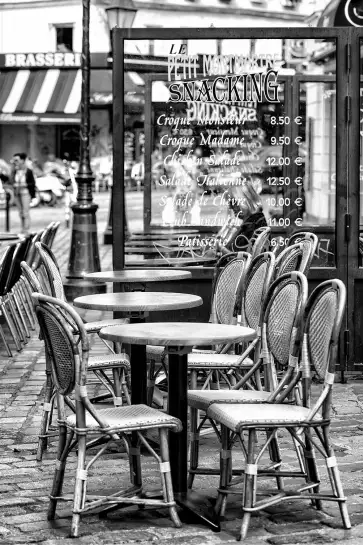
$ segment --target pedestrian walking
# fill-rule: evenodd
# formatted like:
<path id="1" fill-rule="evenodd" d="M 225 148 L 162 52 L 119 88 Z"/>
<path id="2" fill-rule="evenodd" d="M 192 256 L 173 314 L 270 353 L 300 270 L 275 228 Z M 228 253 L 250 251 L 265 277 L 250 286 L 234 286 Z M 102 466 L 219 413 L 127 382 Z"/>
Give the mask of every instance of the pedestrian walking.
<path id="1" fill-rule="evenodd" d="M 30 226 L 30 204 L 32 199 L 35 199 L 36 195 L 36 184 L 33 172 L 27 165 L 27 153 L 15 153 L 11 161 L 13 169 L 9 176 L 3 175 L 1 179 L 11 184 L 14 190 L 15 203 L 18 209 L 21 222 L 21 232 L 25 234 L 29 232 Z"/>

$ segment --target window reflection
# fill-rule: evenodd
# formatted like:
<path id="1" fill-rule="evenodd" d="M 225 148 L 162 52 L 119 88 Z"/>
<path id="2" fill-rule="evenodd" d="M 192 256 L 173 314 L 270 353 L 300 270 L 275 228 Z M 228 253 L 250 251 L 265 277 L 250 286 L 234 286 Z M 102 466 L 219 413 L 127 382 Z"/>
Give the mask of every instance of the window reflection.
<path id="1" fill-rule="evenodd" d="M 141 74 L 125 100 L 125 144 L 127 151 L 125 158 L 126 187 L 142 191 L 146 180 L 150 180 L 151 188 L 145 187 L 144 197 L 147 209 L 143 213 L 152 226 L 195 227 L 201 232 L 209 230 L 216 232 L 224 226 L 235 212 L 231 204 L 239 187 L 251 186 L 258 196 L 261 211 L 272 232 L 274 245 L 283 245 L 289 235 L 296 230 L 314 230 L 319 238 L 319 251 L 312 266 L 335 267 L 336 152 L 335 40 L 229 40 L 219 40 L 154 41 L 162 63 L 156 63 L 149 73 Z M 137 41 L 131 41 L 131 49 L 137 47 Z M 145 158 L 146 147 L 151 155 Z"/>

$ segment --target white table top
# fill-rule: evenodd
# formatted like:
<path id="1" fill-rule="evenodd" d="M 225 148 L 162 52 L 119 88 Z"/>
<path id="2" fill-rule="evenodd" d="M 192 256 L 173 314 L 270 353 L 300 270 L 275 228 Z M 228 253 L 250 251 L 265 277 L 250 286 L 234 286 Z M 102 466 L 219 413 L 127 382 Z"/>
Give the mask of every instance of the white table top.
<path id="1" fill-rule="evenodd" d="M 112 271 L 106 271 L 90 273 L 85 275 L 85 278 L 92 280 L 101 281 L 120 283 L 154 282 L 177 280 L 185 279 L 191 277 L 191 273 L 188 271 L 183 271 L 171 269 L 169 270 L 145 269 L 138 269 L 134 270 L 130 269 L 124 270 Z"/>
<path id="2" fill-rule="evenodd" d="M 203 304 L 203 300 L 198 296 L 191 294 L 163 292 L 138 292 L 128 292 L 112 293 L 88 295 L 76 298 L 74 301 L 74 306 L 86 309 L 115 311 L 136 312 L 140 312 L 183 309 L 196 307 Z"/>
<path id="3" fill-rule="evenodd" d="M 132 324 L 119 325 L 103 328 L 100 333 L 101 337 L 112 341 L 143 345 L 182 346 L 209 345 L 223 343 L 230 343 L 253 340 L 256 336 L 256 331 L 250 328 L 232 325 L 213 324 L 209 323 L 183 322 L 158 322 L 154 323 Z"/>

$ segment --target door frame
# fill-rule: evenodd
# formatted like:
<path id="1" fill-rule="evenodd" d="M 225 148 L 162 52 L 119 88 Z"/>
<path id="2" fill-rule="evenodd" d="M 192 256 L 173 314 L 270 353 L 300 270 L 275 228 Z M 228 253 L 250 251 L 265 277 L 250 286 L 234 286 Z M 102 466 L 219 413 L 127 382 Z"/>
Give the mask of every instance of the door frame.
<path id="1" fill-rule="evenodd" d="M 114 180 L 112 192 L 114 210 L 125 210 L 124 181 L 124 142 L 123 127 L 124 105 L 124 40 L 137 40 L 236 39 L 336 39 L 336 71 L 335 75 L 337 108 L 336 161 L 336 251 L 336 268 L 312 268 L 308 278 L 318 282 L 336 277 L 344 281 L 348 289 L 348 307 L 342 332 L 342 338 L 338 368 L 343 372 L 354 359 L 348 332 L 353 326 L 352 304 L 351 281 L 352 275 L 363 279 L 363 269 L 358 270 L 358 236 L 357 211 L 359 204 L 359 123 L 350 112 L 359 112 L 359 55 L 353 54 L 359 51 L 359 38 L 363 36 L 363 30 L 348 27 L 332 28 L 291 27 L 287 28 L 214 28 L 128 29 L 113 28 L 112 32 L 114 57 L 113 82 L 114 99 L 113 110 L 114 127 L 113 142 Z M 124 246 L 125 238 L 123 214 L 113 214 L 113 265 L 116 270 L 124 268 Z M 294 117 L 298 115 L 298 100 L 293 101 Z M 299 76 L 294 85 L 303 80 L 304 76 Z M 311 77 L 307 76 L 308 81 L 315 81 Z M 358 173 L 355 183 L 353 176 Z M 150 104 L 145 107 L 152 109 Z"/>

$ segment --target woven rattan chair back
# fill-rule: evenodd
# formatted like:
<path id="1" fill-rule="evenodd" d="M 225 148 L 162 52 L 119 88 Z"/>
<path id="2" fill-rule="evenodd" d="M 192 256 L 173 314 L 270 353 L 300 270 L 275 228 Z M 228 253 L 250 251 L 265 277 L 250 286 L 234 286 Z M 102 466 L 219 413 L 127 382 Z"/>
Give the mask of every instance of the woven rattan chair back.
<path id="1" fill-rule="evenodd" d="M 48 245 L 50 240 L 51 240 L 52 234 L 52 230 L 55 223 L 56 222 L 51 222 L 45 229 L 41 237 L 40 242 L 41 242 L 46 245 Z"/>
<path id="2" fill-rule="evenodd" d="M 276 264 L 275 279 L 282 275 L 294 271 L 299 271 L 306 275 L 308 273 L 313 256 L 314 250 L 314 243 L 307 239 L 287 247 L 279 255 L 276 259 Z"/>
<path id="3" fill-rule="evenodd" d="M 258 330 L 261 326 L 262 310 L 263 302 L 271 282 L 273 275 L 275 264 L 275 258 L 272 252 L 264 252 L 253 259 L 249 268 L 241 291 L 240 310 L 242 325 Z"/>
<path id="4" fill-rule="evenodd" d="M 294 271 L 283 275 L 273 282 L 267 292 L 263 310 L 262 333 L 262 352 L 268 388 L 272 392 L 277 386 L 277 377 L 276 372 L 280 370 L 286 370 L 291 361 L 291 355 L 296 355 L 295 346 L 300 342 L 303 316 L 307 300 L 308 286 L 306 276 L 299 272 Z"/>
<path id="5" fill-rule="evenodd" d="M 302 231 L 300 232 L 296 232 L 294 233 L 289 237 L 288 246 L 301 242 L 304 240 L 309 240 L 313 243 L 314 249 L 313 253 L 315 253 L 318 243 L 318 238 L 316 234 L 311 232 L 306 231 Z"/>
<path id="6" fill-rule="evenodd" d="M 36 268 L 38 259 L 39 259 L 38 255 L 36 251 L 35 244 L 36 242 L 40 241 L 41 238 L 44 232 L 44 229 L 39 231 L 33 236 L 31 243 L 26 259 L 26 261 L 30 267 L 31 266 L 34 270 Z"/>
<path id="7" fill-rule="evenodd" d="M 231 261 L 237 257 L 237 253 L 233 252 L 230 252 L 220 257 L 214 267 L 212 285 L 211 298 L 213 304 L 213 302 L 214 296 L 218 278 L 221 273 L 226 265 Z"/>
<path id="8" fill-rule="evenodd" d="M 270 243 L 271 227 L 261 227 L 256 229 L 250 242 L 249 249 L 253 260 L 257 256 L 263 252 L 269 251 L 270 247 Z"/>
<path id="9" fill-rule="evenodd" d="M 302 358 L 302 367 L 304 399 L 304 404 L 310 407 L 310 386 L 313 375 L 324 382 L 324 386 L 333 384 L 338 347 L 339 335 L 346 304 L 346 289 L 344 283 L 337 279 L 324 281 L 311 293 L 305 310 Z"/>
<path id="10" fill-rule="evenodd" d="M 29 236 L 19 242 L 16 246 L 13 254 L 9 271 L 5 286 L 5 292 L 10 291 L 15 284 L 19 279 L 21 275 L 21 271 L 20 264 L 26 256 L 28 250 L 31 243 L 31 237 Z"/>
<path id="11" fill-rule="evenodd" d="M 59 220 L 58 222 L 54 222 L 50 230 L 49 239 L 47 246 L 51 249 L 53 246 L 54 240 L 60 225 L 60 224 Z"/>
<path id="12" fill-rule="evenodd" d="M 47 293 L 45 288 L 36 274 L 31 268 L 24 260 L 20 265 L 21 265 L 22 273 L 25 279 L 28 283 L 30 287 L 32 292 L 35 292 L 50 295 L 50 293 Z"/>
<path id="13" fill-rule="evenodd" d="M 81 361 L 88 361 L 89 346 L 86 332 L 84 330 L 82 322 L 76 313 L 67 303 L 52 297 L 38 293 L 32 294 L 41 335 L 44 340 L 46 348 L 52 368 L 52 374 L 54 386 L 57 392 L 63 396 L 71 394 L 78 382 L 83 379 L 84 386 L 86 383 L 86 374 L 84 371 L 81 378 Z M 76 341 L 73 330 L 70 325 L 72 322 L 77 324 L 78 332 L 80 336 L 80 344 Z"/>
<path id="14" fill-rule="evenodd" d="M 219 276 L 216 284 L 212 308 L 212 321 L 216 323 L 225 324 L 235 324 L 237 321 L 234 311 L 239 290 L 240 284 L 243 280 L 244 275 L 248 269 L 251 261 L 251 256 L 246 252 L 239 252 L 237 257 L 228 263 L 222 271 Z"/>
<path id="15" fill-rule="evenodd" d="M 49 281 L 52 296 L 62 300 L 66 301 L 61 275 L 58 267 L 56 259 L 53 253 L 46 245 L 41 242 L 35 243 L 36 249 L 39 254 L 47 276 Z"/>

